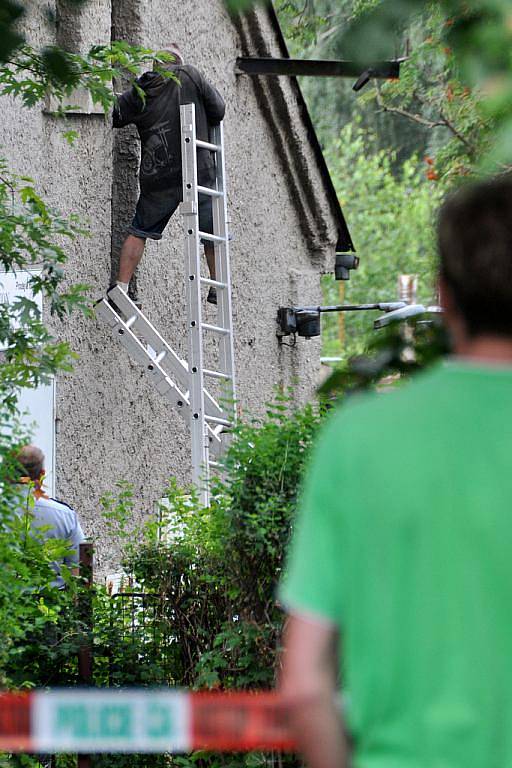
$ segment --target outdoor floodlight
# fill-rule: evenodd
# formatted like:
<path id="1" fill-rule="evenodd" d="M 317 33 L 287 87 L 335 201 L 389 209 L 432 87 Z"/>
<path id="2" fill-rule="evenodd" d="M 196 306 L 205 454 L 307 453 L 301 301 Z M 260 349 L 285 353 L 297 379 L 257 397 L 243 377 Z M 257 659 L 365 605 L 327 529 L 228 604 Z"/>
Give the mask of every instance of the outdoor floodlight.
<path id="1" fill-rule="evenodd" d="M 412 305 L 406 305 L 399 309 L 387 313 L 374 321 L 374 329 L 380 329 L 396 321 L 408 319 L 409 318 L 423 314 L 427 311 L 424 306 L 420 304 L 416 304 Z"/>
<path id="2" fill-rule="evenodd" d="M 278 312 L 277 321 L 279 326 L 277 334 L 280 337 L 288 335 L 295 334 L 305 338 L 310 338 L 319 336 L 321 332 L 320 323 L 320 312 L 319 308 L 307 308 L 279 307 Z"/>
<path id="3" fill-rule="evenodd" d="M 358 257 L 350 253 L 337 253 L 335 260 L 335 279 L 346 281 L 350 279 L 350 271 L 358 268 L 360 261 Z"/>
<path id="4" fill-rule="evenodd" d="M 385 302 L 351 305 L 347 304 L 328 306 L 282 307 L 278 308 L 277 321 L 278 327 L 277 334 L 279 338 L 290 335 L 296 335 L 306 338 L 312 338 L 321 335 L 321 325 L 320 320 L 322 313 L 368 311 L 376 311 L 385 312 L 396 317 L 401 312 L 411 308 L 402 301 L 393 302 Z M 421 306 L 421 312 L 426 311 Z M 418 310 L 414 314 L 419 314 Z"/>

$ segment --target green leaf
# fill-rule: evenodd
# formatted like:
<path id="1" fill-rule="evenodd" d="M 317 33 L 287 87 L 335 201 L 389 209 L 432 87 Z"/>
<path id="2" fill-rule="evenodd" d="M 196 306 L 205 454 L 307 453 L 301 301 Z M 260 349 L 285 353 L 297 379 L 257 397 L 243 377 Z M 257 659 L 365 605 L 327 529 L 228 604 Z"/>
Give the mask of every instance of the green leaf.
<path id="1" fill-rule="evenodd" d="M 51 80 L 55 80 L 56 82 L 68 85 L 76 85 L 79 79 L 79 72 L 71 56 L 65 51 L 55 46 L 51 46 L 44 49 L 42 53 L 42 63 Z"/>
<path id="2" fill-rule="evenodd" d="M 263 2 L 265 0 L 224 0 L 225 5 L 227 9 L 230 14 L 235 14 L 239 12 L 243 12 L 249 10 L 253 6 L 259 2 Z"/>
<path id="3" fill-rule="evenodd" d="M 75 130 L 68 130 L 62 133 L 62 134 L 64 138 L 65 138 L 69 145 L 73 146 L 76 140 L 79 136 L 79 133 Z"/>
<path id="4" fill-rule="evenodd" d="M 16 49 L 22 44 L 23 38 L 17 28 L 16 28 L 24 14 L 24 9 L 22 5 L 14 0 L 2 0 L 0 6 L 0 62 L 4 62 L 8 60 Z"/>

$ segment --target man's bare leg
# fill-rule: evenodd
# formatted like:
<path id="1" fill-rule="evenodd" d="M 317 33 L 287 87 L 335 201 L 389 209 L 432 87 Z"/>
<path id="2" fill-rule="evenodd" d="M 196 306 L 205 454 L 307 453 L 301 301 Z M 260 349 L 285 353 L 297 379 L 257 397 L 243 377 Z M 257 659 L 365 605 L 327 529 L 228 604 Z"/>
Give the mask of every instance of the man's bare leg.
<path id="1" fill-rule="evenodd" d="M 124 241 L 121 251 L 117 283 L 124 287 L 128 285 L 142 257 L 145 246 L 145 239 L 129 234 Z"/>

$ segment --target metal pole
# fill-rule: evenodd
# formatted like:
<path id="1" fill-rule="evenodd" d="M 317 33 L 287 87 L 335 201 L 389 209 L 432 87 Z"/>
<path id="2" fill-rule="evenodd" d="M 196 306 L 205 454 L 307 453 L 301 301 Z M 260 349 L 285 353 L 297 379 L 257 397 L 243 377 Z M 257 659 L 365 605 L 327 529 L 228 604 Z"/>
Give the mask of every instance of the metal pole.
<path id="1" fill-rule="evenodd" d="M 373 310 L 386 311 L 394 311 L 405 307 L 407 302 L 399 301 L 394 302 L 384 302 L 371 304 L 349 305 L 342 304 L 340 305 L 318 306 L 292 307 L 295 312 L 316 312 L 320 313 L 354 311 L 368 311 Z"/>

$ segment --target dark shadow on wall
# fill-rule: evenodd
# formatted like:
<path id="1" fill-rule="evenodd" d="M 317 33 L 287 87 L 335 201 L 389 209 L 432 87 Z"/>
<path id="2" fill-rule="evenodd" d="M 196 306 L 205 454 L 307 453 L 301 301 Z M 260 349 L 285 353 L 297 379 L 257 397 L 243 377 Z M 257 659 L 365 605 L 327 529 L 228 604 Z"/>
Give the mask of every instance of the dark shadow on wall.
<path id="1" fill-rule="evenodd" d="M 126 236 L 126 231 L 133 217 L 138 195 L 138 179 L 137 174 L 139 165 L 140 149 L 137 132 L 134 126 L 114 131 L 113 158 L 112 201 L 111 205 L 112 221 L 111 248 L 111 283 L 116 279 L 118 269 L 120 250 Z M 141 28 L 140 0 L 112 0 L 111 33 L 112 41 L 121 40 L 134 44 L 140 43 L 138 35 Z M 114 81 L 115 92 L 121 92 L 127 85 L 127 81 Z M 131 282 L 131 289 L 136 295 L 137 289 L 137 276 L 136 272 Z"/>
<path id="2" fill-rule="evenodd" d="M 80 52 L 82 41 L 82 26 L 81 21 L 82 9 L 68 0 L 57 0 L 55 8 L 56 14 L 56 38 L 57 45 L 69 51 L 76 53 Z"/>

